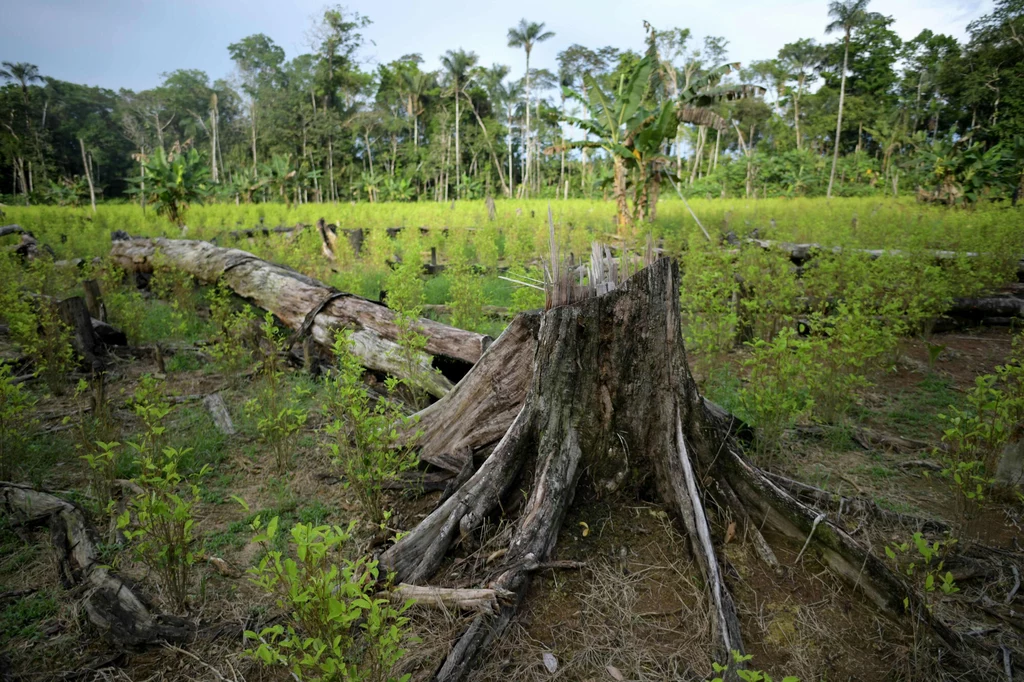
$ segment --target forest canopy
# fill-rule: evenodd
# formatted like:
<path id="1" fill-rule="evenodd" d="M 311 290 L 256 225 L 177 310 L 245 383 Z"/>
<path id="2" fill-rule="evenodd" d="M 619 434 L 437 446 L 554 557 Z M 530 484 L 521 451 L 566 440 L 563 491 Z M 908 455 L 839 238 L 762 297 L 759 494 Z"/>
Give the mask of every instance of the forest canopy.
<path id="1" fill-rule="evenodd" d="M 56 80 L 10 54 L 0 73 L 0 195 L 6 203 L 87 204 L 90 179 L 99 200 L 127 200 L 146 191 L 138 182 L 154 155 L 163 155 L 165 165 L 192 148 L 194 164 L 202 166 L 203 199 L 237 202 L 400 201 L 494 197 L 607 197 L 617 192 L 612 153 L 577 148 L 594 137 L 578 124 L 594 113 L 584 105 L 596 89 L 612 94 L 646 55 L 618 47 L 570 45 L 558 50 L 556 72 L 529 65 L 535 45 L 559 39 L 541 23 L 523 21 L 508 30 L 508 46 L 522 49 L 527 68 L 523 79 L 511 79 L 509 65 L 483 65 L 476 54 L 454 46 L 438 59 L 414 53 L 373 67 L 365 60 L 363 31 L 372 20 L 338 5 L 315 18 L 312 51 L 289 58 L 271 36 L 256 34 L 226 46 L 236 70 L 224 79 L 190 68 L 163 74 L 161 85 L 141 92 L 119 91 Z M 848 0 L 830 5 L 829 43 L 803 38 L 717 78 L 717 69 L 730 62 L 728 40 L 714 36 L 696 36 L 688 28 L 647 27 L 647 46 L 655 61 L 643 96 L 652 104 L 699 95 L 722 126 L 680 119 L 658 144 L 662 176 L 678 180 L 684 193 L 699 196 L 852 196 L 909 193 L 952 204 L 1019 196 L 1024 172 L 1024 84 L 1019 71 L 1024 54 L 1024 1 L 999 0 L 990 13 L 969 24 L 965 42 L 926 29 L 909 41 L 899 38 L 890 16 L 872 11 L 867 0 Z"/>

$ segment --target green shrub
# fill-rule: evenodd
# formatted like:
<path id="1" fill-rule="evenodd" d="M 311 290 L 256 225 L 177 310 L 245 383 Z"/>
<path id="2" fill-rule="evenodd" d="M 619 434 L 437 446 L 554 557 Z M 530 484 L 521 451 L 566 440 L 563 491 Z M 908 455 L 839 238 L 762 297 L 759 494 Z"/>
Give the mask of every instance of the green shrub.
<path id="1" fill-rule="evenodd" d="M 276 596 L 278 606 L 287 612 L 287 623 L 273 625 L 258 632 L 246 630 L 245 638 L 256 646 L 245 653 L 269 666 L 285 666 L 298 681 L 347 682 L 406 682 L 411 676 L 392 677 L 391 670 L 404 654 L 403 645 L 410 639 L 404 630 L 409 620 L 404 614 L 411 602 L 395 607 L 387 595 L 377 596 L 379 573 L 377 561 L 362 557 L 352 560 L 337 556 L 350 538 L 354 523 L 346 529 L 337 526 L 297 524 L 289 532 L 296 559 L 272 548 L 278 531 L 279 517 L 273 517 L 264 530 L 258 515 L 251 528 L 259 534 L 253 539 L 266 551 L 259 565 L 249 571 L 253 582 L 268 593 Z"/>
<path id="2" fill-rule="evenodd" d="M 192 549 L 197 540 L 194 535 L 194 509 L 200 493 L 196 480 L 208 473 L 208 467 L 203 467 L 191 481 L 178 471 L 180 459 L 188 452 L 167 447 L 158 453 L 145 444 L 129 442 L 129 446 L 136 452 L 141 473 L 132 480 L 144 491 L 131 500 L 118 520 L 118 525 L 133 544 L 136 555 L 159 579 L 164 592 L 171 604 L 179 610 L 186 608 L 190 592 L 192 567 L 197 560 Z"/>
<path id="3" fill-rule="evenodd" d="M 24 452 L 29 438 L 30 417 L 28 412 L 35 402 L 25 389 L 24 384 L 15 382 L 9 365 L 0 363 L 0 480 L 11 480 L 14 472 L 14 466 Z"/>
<path id="4" fill-rule="evenodd" d="M 214 327 L 216 335 L 213 342 L 208 348 L 209 353 L 220 368 L 226 372 L 236 372 L 246 368 L 251 363 L 254 332 L 257 318 L 251 306 L 245 304 L 239 311 L 234 308 L 231 289 L 219 282 L 215 287 L 206 292 L 206 299 L 210 308 L 211 323 Z"/>
<path id="5" fill-rule="evenodd" d="M 798 337 L 792 329 L 783 327 L 771 342 L 759 339 L 749 344 L 753 353 L 742 363 L 749 373 L 746 385 L 738 391 L 738 398 L 743 411 L 757 428 L 757 453 L 769 457 L 779 449 L 784 432 L 813 407 L 807 383 L 807 368 L 811 366 L 813 351 L 812 342 Z"/>
<path id="6" fill-rule="evenodd" d="M 259 382 L 256 396 L 245 403 L 246 413 L 255 417 L 260 440 L 269 446 L 274 454 L 278 474 L 285 473 L 291 451 L 297 436 L 307 421 L 307 412 L 299 407 L 299 401 L 308 392 L 300 385 L 288 386 L 280 356 L 285 352 L 286 338 L 276 325 L 272 313 L 266 312 L 261 329 L 262 336 L 260 347 L 262 358 L 258 364 Z"/>
<path id="7" fill-rule="evenodd" d="M 734 256 L 722 249 L 708 243 L 702 236 L 693 235 L 680 265 L 682 269 L 680 292 L 681 313 L 683 318 L 683 332 L 687 350 L 695 352 L 704 373 L 708 373 L 717 363 L 717 359 L 724 353 L 732 349 L 736 341 L 738 283 L 734 274 Z"/>
<path id="8" fill-rule="evenodd" d="M 372 397 L 362 381 L 363 368 L 358 358 L 352 353 L 350 336 L 342 333 L 337 336 L 333 349 L 337 359 L 337 368 L 327 380 L 327 410 L 330 421 L 325 432 L 334 438 L 329 446 L 334 463 L 340 468 L 347 487 L 353 491 L 371 522 L 377 524 L 385 520 L 384 484 L 395 479 L 403 472 L 415 467 L 418 460 L 411 447 L 416 437 L 408 438 L 403 432 L 412 424 L 397 401 L 387 397 Z M 389 393 L 397 389 L 398 381 L 390 377 L 386 383 Z"/>

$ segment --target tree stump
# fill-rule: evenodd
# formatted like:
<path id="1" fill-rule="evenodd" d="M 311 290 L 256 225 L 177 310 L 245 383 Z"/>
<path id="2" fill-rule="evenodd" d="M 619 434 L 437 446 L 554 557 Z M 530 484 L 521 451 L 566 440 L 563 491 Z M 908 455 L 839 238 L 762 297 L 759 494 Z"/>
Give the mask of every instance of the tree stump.
<path id="1" fill-rule="evenodd" d="M 585 470 L 591 487 L 613 491 L 626 483 L 639 487 L 653 482 L 664 502 L 681 522 L 706 586 L 722 662 L 734 651 L 744 651 L 739 619 L 714 544 L 709 508 L 721 509 L 741 524 L 762 560 L 777 568 L 778 561 L 759 530 L 761 523 L 799 546 L 803 545 L 892 616 L 914 613 L 950 651 L 958 647 L 958 638 L 923 608 L 913 588 L 823 515 L 806 506 L 744 459 L 727 422 L 705 404 L 689 371 L 681 334 L 678 268 L 674 261 L 662 258 L 606 294 L 548 310 L 541 316 L 528 388 L 514 419 L 481 466 L 458 477 L 465 481 L 427 517 L 380 557 L 397 581 L 423 585 L 439 568 L 448 549 L 528 489 L 529 493 L 497 577 L 484 587 L 508 592 L 514 596 L 495 613 L 478 614 L 436 673 L 436 680 L 460 680 L 467 674 L 475 657 L 506 627 L 527 590 L 531 573 L 552 556 L 561 525 Z M 505 373 L 511 360 L 487 363 L 487 355 L 446 399 L 431 409 L 458 415 L 458 393 Z M 466 452 L 467 431 L 453 427 L 447 448 L 440 433 L 433 436 L 433 453 Z M 442 458 L 451 470 L 460 462 Z M 498 353 L 503 337 L 488 352 Z"/>

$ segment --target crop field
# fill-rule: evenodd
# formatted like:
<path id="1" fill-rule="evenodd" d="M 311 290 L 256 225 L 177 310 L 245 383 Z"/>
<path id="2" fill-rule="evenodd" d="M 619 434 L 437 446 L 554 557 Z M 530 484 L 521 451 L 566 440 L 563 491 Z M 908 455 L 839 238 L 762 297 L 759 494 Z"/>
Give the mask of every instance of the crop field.
<path id="1" fill-rule="evenodd" d="M 837 526 L 869 547 L 942 622 L 1014 652 L 1020 526 L 1024 516 L 1020 430 L 1024 399 L 1024 296 L 1017 282 L 1024 253 L 1024 212 L 1002 206 L 965 211 L 883 199 L 730 201 L 693 199 L 703 231 L 682 202 L 661 201 L 655 221 L 631 231 L 617 229 L 612 204 L 593 201 L 498 201 L 492 219 L 484 202 L 445 204 L 196 206 L 182 228 L 135 206 L 106 205 L 93 212 L 57 207 L 5 207 L 6 220 L 33 234 L 4 236 L 0 312 L 0 479 L 63 495 L 95 529 L 97 559 L 147 597 L 146 612 L 185 616 L 191 636 L 136 652 L 113 650 L 95 628 L 54 553 L 48 533 L 14 524 L 16 513 L 0 521 L 0 665 L 27 680 L 118 667 L 120 679 L 289 679 L 285 667 L 263 669 L 261 661 L 296 645 L 287 628 L 318 618 L 310 609 L 344 583 L 347 597 L 334 600 L 364 633 L 323 656 L 362 657 L 366 679 L 428 679 L 477 611 L 464 606 L 424 607 L 428 598 L 390 599 L 381 553 L 428 516 L 445 484 L 444 471 L 416 457 L 430 435 L 429 408 L 421 431 L 402 441 L 418 427 L 416 413 L 446 392 L 423 373 L 455 385 L 467 369 L 417 363 L 427 352 L 415 320 L 421 317 L 497 339 L 519 313 L 544 307 L 552 254 L 574 267 L 594 260 L 593 242 L 609 245 L 608 259 L 628 275 L 661 256 L 678 262 L 680 324 L 690 371 L 701 394 L 742 421 L 734 430 L 749 460 L 780 481 L 800 481 Z M 563 522 L 551 569 L 536 572 L 524 605 L 473 673 L 473 679 L 552 679 L 551 659 L 562 679 L 706 679 L 714 671 L 715 630 L 694 552 L 641 470 L 631 471 L 625 491 L 611 493 L 597 474 L 585 474 Z M 757 559 L 753 526 L 719 509 L 712 527 L 753 662 L 778 679 L 935 679 L 940 670 L 920 621 L 881 613 L 856 597 L 819 553 L 766 529 L 778 566 Z M 289 339 L 289 311 L 264 314 L 260 295 L 238 297 L 229 276 L 204 277 L 169 246 L 185 239 L 239 249 L 348 293 L 383 302 L 398 315 L 397 371 L 372 370 L 350 335 L 315 350 Z M 431 584 L 456 590 L 490 583 L 506 550 L 517 513 L 513 494 L 506 507 L 457 544 Z M 57 303 L 98 285 L 105 321 L 128 337 L 90 368 Z M 135 245 L 158 236 L 145 276 L 111 255 L 114 230 L 126 231 Z M 328 551 L 341 568 L 340 579 L 321 569 Z M 987 620 L 980 624 L 971 604 L 988 599 Z M 15 489 L 6 484 L 0 503 L 13 510 Z M 307 559 L 275 571 L 296 550 Z"/>

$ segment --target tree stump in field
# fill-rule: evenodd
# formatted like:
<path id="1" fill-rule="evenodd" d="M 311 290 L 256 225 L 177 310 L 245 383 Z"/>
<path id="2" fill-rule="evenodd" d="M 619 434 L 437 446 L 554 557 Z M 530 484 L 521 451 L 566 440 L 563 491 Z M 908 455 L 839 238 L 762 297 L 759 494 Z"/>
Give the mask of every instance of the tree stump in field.
<path id="1" fill-rule="evenodd" d="M 605 294 L 547 310 L 537 322 L 514 322 L 448 397 L 431 407 L 430 417 L 452 426 L 446 448 L 444 433 L 430 433 L 432 453 L 451 471 L 466 466 L 459 485 L 429 516 L 382 555 L 381 562 L 403 582 L 422 585 L 437 572 L 447 551 L 461 538 L 479 530 L 485 519 L 529 493 L 497 577 L 485 587 L 512 593 L 511 603 L 476 617 L 436 673 L 436 680 L 462 680 L 478 654 L 506 627 L 527 590 L 531 574 L 553 555 L 561 526 L 584 471 L 592 487 L 609 491 L 654 482 L 663 502 L 678 516 L 706 585 L 721 658 L 744 649 L 738 616 L 715 548 L 709 508 L 722 509 L 752 537 L 758 557 L 776 569 L 779 563 L 760 531 L 761 524 L 816 555 L 881 608 L 897 617 L 909 612 L 922 621 L 945 649 L 958 649 L 957 637 L 920 605 L 916 592 L 844 531 L 801 502 L 744 459 L 725 422 L 706 406 L 688 369 L 680 325 L 678 268 L 674 261 L 662 258 Z M 456 399 L 460 389 L 473 394 L 472 385 L 518 385 L 507 378 L 510 364 L 528 363 L 532 371 L 518 411 L 503 403 L 494 414 L 483 416 L 477 400 Z M 467 429 L 459 428 L 469 403 L 477 407 L 472 420 L 490 419 L 490 431 L 503 413 L 512 421 L 484 462 L 474 471 Z M 493 362 L 488 355 L 508 354 L 508 348 L 523 349 L 519 358 Z M 522 336 L 536 329 L 536 344 L 523 342 Z M 514 390 L 495 393 L 507 403 Z"/>

